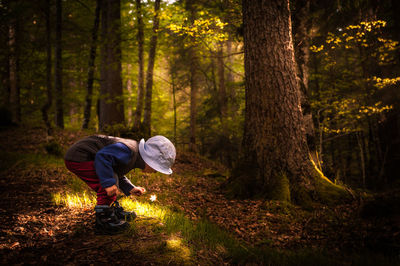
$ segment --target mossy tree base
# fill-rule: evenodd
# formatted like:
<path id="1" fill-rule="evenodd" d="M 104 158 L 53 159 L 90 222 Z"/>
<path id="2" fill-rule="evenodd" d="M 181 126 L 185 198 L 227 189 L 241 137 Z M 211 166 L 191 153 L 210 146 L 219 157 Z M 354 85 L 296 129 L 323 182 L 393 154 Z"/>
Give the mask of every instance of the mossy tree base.
<path id="1" fill-rule="evenodd" d="M 332 183 L 311 161 L 307 163 L 308 167 L 307 174 L 294 175 L 288 171 L 279 170 L 273 177 L 268 177 L 268 182 L 263 179 L 258 167 L 255 167 L 249 163 L 243 163 L 234 169 L 230 178 L 225 185 L 228 197 L 245 198 L 263 198 L 271 200 L 277 200 L 286 202 L 290 202 L 305 208 L 311 208 L 314 203 L 320 203 L 329 205 L 333 205 L 346 202 L 351 200 L 351 195 L 345 187 Z"/>

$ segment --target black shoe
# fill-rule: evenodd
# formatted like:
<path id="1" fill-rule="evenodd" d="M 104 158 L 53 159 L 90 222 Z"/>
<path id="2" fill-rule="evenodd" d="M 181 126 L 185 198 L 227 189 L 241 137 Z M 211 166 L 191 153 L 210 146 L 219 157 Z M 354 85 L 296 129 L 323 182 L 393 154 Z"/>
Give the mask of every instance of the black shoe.
<path id="1" fill-rule="evenodd" d="M 110 206 L 114 207 L 116 216 L 121 220 L 126 221 L 130 221 L 134 220 L 137 216 L 135 212 L 131 211 L 133 212 L 125 211 L 123 208 L 119 203 L 117 200 Z"/>
<path id="2" fill-rule="evenodd" d="M 96 226 L 95 224 L 96 233 L 101 234 L 117 234 L 122 232 L 129 228 L 129 224 L 125 221 L 119 219 L 116 215 L 115 210 L 112 206 L 102 205 L 98 205 L 95 207 L 96 217 Z"/>

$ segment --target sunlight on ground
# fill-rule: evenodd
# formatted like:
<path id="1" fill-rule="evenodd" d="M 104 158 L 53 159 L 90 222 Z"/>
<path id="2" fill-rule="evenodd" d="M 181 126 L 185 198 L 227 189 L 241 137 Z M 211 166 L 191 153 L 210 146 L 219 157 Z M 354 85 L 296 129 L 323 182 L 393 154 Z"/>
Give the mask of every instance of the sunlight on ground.
<path id="1" fill-rule="evenodd" d="M 147 218 L 154 218 L 157 222 L 163 226 L 164 230 L 169 231 L 168 229 L 164 227 L 164 222 L 167 220 L 171 220 L 172 217 L 179 218 L 183 218 L 166 208 L 161 206 L 153 202 L 152 198 L 146 199 L 150 202 L 140 202 L 125 196 L 119 200 L 120 204 L 128 211 L 134 211 L 139 215 L 138 220 L 133 224 L 137 225 L 139 221 L 148 221 Z M 171 262 L 184 265 L 190 260 L 191 252 L 183 239 L 175 233 L 171 232 L 172 233 L 164 243 L 164 252 L 161 248 L 161 260 L 167 258 Z M 65 192 L 63 193 L 58 193 L 52 194 L 52 199 L 55 204 L 65 206 L 71 209 L 84 208 L 94 208 L 96 201 L 96 196 L 85 193 L 75 193 Z M 143 223 L 140 223 L 143 227 Z"/>
<path id="2" fill-rule="evenodd" d="M 133 210 L 140 216 L 152 217 L 157 218 L 163 220 L 168 211 L 160 206 L 159 206 L 151 202 L 156 201 L 156 196 L 152 195 L 149 203 L 136 201 L 131 199 L 127 197 L 121 198 L 119 201 L 124 208 L 131 211 Z M 57 205 L 62 205 L 71 208 L 81 208 L 94 207 L 96 203 L 95 195 L 91 195 L 84 192 L 82 193 L 74 193 L 66 192 L 64 193 L 56 193 L 52 194 L 53 202 Z"/>
<path id="3" fill-rule="evenodd" d="M 96 200 L 94 196 L 90 195 L 89 195 L 84 192 L 85 193 L 56 193 L 52 194 L 52 198 L 54 203 L 57 205 L 63 205 L 69 208 L 79 208 L 94 207 Z"/>
<path id="4" fill-rule="evenodd" d="M 177 236 L 173 235 L 166 241 L 167 245 L 167 248 L 179 253 L 179 256 L 183 258 L 189 258 L 191 254 L 190 249 L 182 243 L 182 238 L 181 238 Z"/>
<path id="5" fill-rule="evenodd" d="M 150 203 L 136 201 L 126 197 L 127 198 L 122 198 L 120 201 L 121 205 L 126 209 L 131 211 L 133 210 L 140 216 L 152 217 L 157 218 L 163 220 L 166 215 L 168 211 L 157 205 L 153 203 L 149 202 Z"/>

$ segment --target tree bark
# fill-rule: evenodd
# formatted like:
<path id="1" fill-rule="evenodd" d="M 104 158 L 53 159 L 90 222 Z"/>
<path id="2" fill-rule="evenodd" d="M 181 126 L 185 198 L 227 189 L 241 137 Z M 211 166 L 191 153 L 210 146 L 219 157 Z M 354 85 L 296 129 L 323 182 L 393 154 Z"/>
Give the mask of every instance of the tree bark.
<path id="1" fill-rule="evenodd" d="M 56 0 L 56 29 L 55 52 L 55 80 L 56 102 L 56 126 L 60 128 L 64 128 L 63 99 L 62 75 L 62 0 Z"/>
<path id="2" fill-rule="evenodd" d="M 45 7 L 46 34 L 46 78 L 47 96 L 47 100 L 45 104 L 42 108 L 42 117 L 44 122 L 46 126 L 48 135 L 52 135 L 53 131 L 52 126 L 50 120 L 48 116 L 49 109 L 51 108 L 53 100 L 52 89 L 53 91 L 51 77 L 52 73 L 52 69 L 51 38 L 51 32 L 50 9 L 50 0 L 46 0 Z"/>
<path id="3" fill-rule="evenodd" d="M 110 129 L 108 127 L 116 124 L 124 124 L 124 110 L 122 89 L 121 68 L 120 28 L 120 0 L 104 0 L 102 8 L 102 16 L 101 20 L 102 24 L 102 47 L 101 51 L 102 55 L 101 81 L 100 85 L 99 126 L 102 131 Z"/>
<path id="4" fill-rule="evenodd" d="M 141 121 L 143 108 L 144 98 L 144 63 L 143 54 L 144 38 L 142 13 L 141 0 L 136 0 L 137 19 L 138 33 L 137 37 L 138 43 L 138 82 L 137 101 L 135 113 L 134 118 L 134 126 L 132 130 L 137 131 L 141 129 Z"/>
<path id="5" fill-rule="evenodd" d="M 188 51 L 189 57 L 189 62 L 190 66 L 189 68 L 190 78 L 189 82 L 190 86 L 190 135 L 189 150 L 193 152 L 197 152 L 196 133 L 196 129 L 197 125 L 196 121 L 197 117 L 197 108 L 198 80 L 198 60 L 195 43 L 194 37 L 191 37 L 191 46 Z M 190 13 L 190 23 L 194 23 L 196 15 L 196 11 L 194 5 L 194 0 L 186 0 L 186 8 Z"/>
<path id="6" fill-rule="evenodd" d="M 146 91 L 145 102 L 144 115 L 143 124 L 144 136 L 149 137 L 151 136 L 151 117 L 152 107 L 151 109 L 152 101 L 153 74 L 156 54 L 157 41 L 158 37 L 159 20 L 160 0 L 155 0 L 155 8 L 154 10 L 155 14 L 153 20 L 153 34 L 150 41 L 149 59 L 146 77 Z"/>
<path id="7" fill-rule="evenodd" d="M 225 81 L 225 70 L 223 56 L 223 45 L 222 41 L 219 45 L 217 56 L 218 76 L 218 89 L 219 101 L 220 114 L 221 124 L 224 125 L 226 124 L 227 108 L 226 86 Z"/>
<path id="8" fill-rule="evenodd" d="M 303 116 L 301 106 L 301 95 L 299 86 L 296 80 L 296 69 L 291 31 L 289 0 L 265 0 L 257 1 L 243 0 L 243 7 L 245 66 L 245 81 L 246 99 L 245 124 L 241 156 L 233 172 L 231 180 L 231 190 L 235 195 L 248 196 L 260 194 L 268 198 L 287 201 L 292 200 L 300 204 L 307 205 L 314 199 L 328 201 L 337 196 L 344 190 L 333 184 L 312 164 L 307 147 Z"/>
<path id="9" fill-rule="evenodd" d="M 90 121 L 92 104 L 93 88 L 94 74 L 95 66 L 96 52 L 97 46 L 98 32 L 100 16 L 100 12 L 102 0 L 97 0 L 96 3 L 95 16 L 94 23 L 92 31 L 92 37 L 89 57 L 88 68 L 87 81 L 86 88 L 87 92 L 85 100 L 84 117 L 82 128 L 87 129 Z"/>
<path id="10" fill-rule="evenodd" d="M 301 98 L 301 103 L 303 114 L 307 140 L 310 151 L 314 153 L 316 150 L 316 140 L 311 110 L 311 106 L 309 100 L 309 88 L 308 84 L 309 76 L 309 68 L 308 68 L 310 53 L 310 32 L 311 28 L 310 7 L 310 0 L 296 0 L 294 3 L 295 12 L 293 16 L 293 31 L 295 52 L 298 80 L 300 84 Z"/>
<path id="11" fill-rule="evenodd" d="M 233 61 L 232 50 L 232 45 L 233 41 L 229 38 L 226 42 L 226 47 L 227 51 L 226 52 L 228 56 L 226 61 L 228 61 L 226 63 L 228 67 L 227 71 L 226 80 L 229 104 L 228 105 L 232 116 L 235 116 L 237 111 L 238 111 L 239 105 L 236 101 L 237 98 L 236 87 L 234 84 L 235 80 L 232 69 L 234 60 Z"/>
<path id="12" fill-rule="evenodd" d="M 9 74 L 10 92 L 11 118 L 13 123 L 18 124 L 21 122 L 21 115 L 20 96 L 19 73 L 19 51 L 18 47 L 19 43 L 19 24 L 17 18 L 12 18 L 9 27 L 8 31 L 9 43 Z"/>
<path id="13" fill-rule="evenodd" d="M 129 62 L 127 65 L 126 74 L 127 75 L 126 86 L 129 97 L 128 99 L 129 103 L 128 105 L 131 106 L 132 98 L 131 96 L 133 95 L 132 85 L 131 72 L 132 66 Z M 127 123 L 128 127 L 131 126 L 133 114 L 133 110 L 132 108 L 128 108 L 127 113 Z"/>

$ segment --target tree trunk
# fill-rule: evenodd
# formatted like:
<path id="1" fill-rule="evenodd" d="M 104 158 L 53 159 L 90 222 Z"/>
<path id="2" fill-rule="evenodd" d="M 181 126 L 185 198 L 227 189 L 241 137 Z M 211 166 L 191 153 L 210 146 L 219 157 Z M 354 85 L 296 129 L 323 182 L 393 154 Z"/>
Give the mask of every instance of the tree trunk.
<path id="1" fill-rule="evenodd" d="M 364 140 L 364 136 L 363 132 L 357 132 L 357 141 L 360 151 L 360 159 L 362 178 L 362 183 L 364 190 L 366 187 L 366 176 L 365 157 L 365 149 Z"/>
<path id="2" fill-rule="evenodd" d="M 194 37 L 190 37 L 191 45 L 188 52 L 189 56 L 189 64 L 190 82 L 189 80 L 190 88 L 190 135 L 189 150 L 193 152 L 197 152 L 196 135 L 196 129 L 197 125 L 196 121 L 197 117 L 197 106 L 198 82 L 198 60 L 195 43 Z M 186 0 L 186 8 L 190 13 L 190 17 L 189 19 L 191 24 L 193 24 L 195 20 L 196 15 L 196 11 L 194 5 L 194 0 Z"/>
<path id="3" fill-rule="evenodd" d="M 138 33 L 137 37 L 138 43 L 138 82 L 137 101 L 135 113 L 134 118 L 134 124 L 133 131 L 137 131 L 141 129 L 141 121 L 143 108 L 144 96 L 144 63 L 143 54 L 144 38 L 143 27 L 144 29 L 143 23 L 141 5 L 141 0 L 136 0 L 137 19 Z"/>
<path id="4" fill-rule="evenodd" d="M 51 32 L 50 9 L 50 0 L 46 0 L 45 12 L 46 28 L 46 59 L 47 57 L 46 64 L 46 78 L 47 96 L 47 100 L 45 104 L 42 108 L 42 114 L 43 120 L 46 126 L 48 135 L 52 135 L 52 131 L 53 131 L 51 123 L 48 116 L 48 112 L 52 105 L 53 100 L 52 89 L 52 81 L 51 79 L 52 71 L 51 38 Z"/>
<path id="5" fill-rule="evenodd" d="M 55 52 L 55 80 L 56 102 L 56 126 L 60 128 L 64 128 L 63 100 L 62 74 L 62 0 L 56 0 L 56 29 Z"/>
<path id="6" fill-rule="evenodd" d="M 10 93 L 10 100 L 12 120 L 13 123 L 18 124 L 21 122 L 21 113 L 20 98 L 19 75 L 19 51 L 18 46 L 19 44 L 18 40 L 19 30 L 19 24 L 17 18 L 12 18 L 9 27 L 8 31 L 9 41 L 9 71 Z"/>
<path id="7" fill-rule="evenodd" d="M 92 37 L 90 51 L 88 66 L 88 72 L 86 90 L 87 88 L 87 93 L 85 101 L 84 116 L 84 120 L 82 126 L 83 129 L 87 129 L 90 121 L 91 115 L 92 102 L 93 88 L 94 75 L 97 44 L 100 15 L 101 4 L 102 0 L 96 0 L 95 18 L 94 23 L 92 31 Z"/>
<path id="8" fill-rule="evenodd" d="M 133 94 L 132 85 L 131 72 L 132 66 L 129 62 L 127 65 L 127 74 L 126 72 L 127 77 L 126 86 L 129 97 L 128 100 L 128 105 L 131 106 L 132 102 L 132 97 L 131 97 Z M 133 109 L 132 108 L 128 108 L 127 113 L 127 123 L 128 127 L 130 127 L 132 122 L 133 113 Z"/>
<path id="9" fill-rule="evenodd" d="M 218 97 L 219 109 L 221 125 L 221 133 L 219 141 L 221 148 L 220 156 L 222 157 L 221 162 L 228 166 L 231 166 L 231 155 L 232 153 L 230 149 L 231 146 L 229 136 L 227 116 L 228 118 L 228 102 L 226 90 L 225 75 L 224 53 L 223 52 L 224 43 L 220 42 L 218 51 L 217 55 L 218 81 Z"/>
<path id="10" fill-rule="evenodd" d="M 144 136 L 149 137 L 151 136 L 151 116 L 152 108 L 151 110 L 152 100 L 153 74 L 156 52 L 159 23 L 160 0 L 155 0 L 155 8 L 154 10 L 155 14 L 153 20 L 153 34 L 151 38 L 148 65 L 146 77 L 146 94 L 145 99 L 144 118 L 143 122 Z"/>
<path id="11" fill-rule="evenodd" d="M 310 151 L 314 153 L 316 150 L 316 140 L 311 110 L 311 106 L 309 100 L 309 89 L 308 83 L 309 71 L 308 67 L 310 54 L 310 32 L 311 28 L 310 7 L 310 0 L 298 0 L 294 1 L 295 11 L 293 18 L 293 31 L 296 63 L 298 79 L 300 84 L 301 98 L 301 103 L 303 114 L 307 140 Z"/>
<path id="12" fill-rule="evenodd" d="M 174 136 L 174 142 L 176 145 L 177 141 L 177 114 L 176 97 L 176 89 L 175 80 L 175 76 L 172 72 L 171 74 L 172 90 L 173 97 L 173 101 L 174 125 L 174 130 L 173 128 Z"/>
<path id="13" fill-rule="evenodd" d="M 101 82 L 100 87 L 99 124 L 100 130 L 108 130 L 108 127 L 117 124 L 124 124 L 124 110 L 122 90 L 121 67 L 120 29 L 120 0 L 104 0 L 102 8 L 102 47 L 101 51 L 102 55 Z"/>
<path id="14" fill-rule="evenodd" d="M 218 72 L 218 94 L 220 113 L 221 124 L 224 126 L 226 124 L 227 108 L 226 86 L 225 83 L 225 70 L 223 56 L 223 44 L 222 41 L 219 45 L 217 56 L 218 64 L 217 62 Z"/>
<path id="15" fill-rule="evenodd" d="M 233 88 L 234 78 L 233 73 L 231 69 L 233 66 L 233 56 L 231 55 L 232 53 L 232 40 L 230 39 L 229 38 L 226 42 L 227 51 L 226 52 L 228 56 L 227 59 L 227 64 L 229 68 L 227 72 L 226 79 L 229 90 L 229 98 L 234 99 L 235 99 L 236 95 L 236 91 Z"/>
<path id="16" fill-rule="evenodd" d="M 231 192 L 237 195 L 248 196 L 260 194 L 268 198 L 287 201 L 292 200 L 300 204 L 306 205 L 310 204 L 312 199 L 329 201 L 345 193 L 343 189 L 330 182 L 316 167 L 310 159 L 306 141 L 303 116 L 300 103 L 301 97 L 300 89 L 296 80 L 296 69 L 291 31 L 289 0 L 265 0 L 257 1 L 243 0 L 243 7 L 245 66 L 245 80 L 246 100 L 245 123 L 241 157 L 232 174 L 231 181 Z"/>

